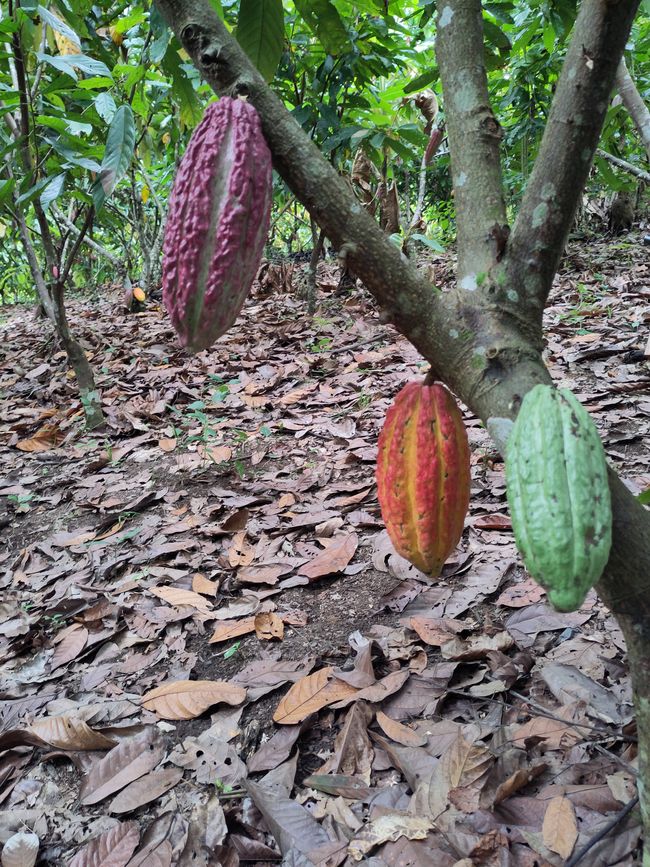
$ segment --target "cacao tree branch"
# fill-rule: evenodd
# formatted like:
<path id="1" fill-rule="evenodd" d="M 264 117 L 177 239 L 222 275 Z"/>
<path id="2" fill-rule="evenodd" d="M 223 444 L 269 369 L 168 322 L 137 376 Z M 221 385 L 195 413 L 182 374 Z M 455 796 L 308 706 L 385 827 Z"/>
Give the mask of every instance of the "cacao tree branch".
<path id="1" fill-rule="evenodd" d="M 84 244 L 94 250 L 100 255 L 105 258 L 117 269 L 122 269 L 121 259 L 94 240 L 86 235 L 82 239 Z M 54 202 L 50 206 L 53 214 L 59 222 L 63 224 L 75 237 L 79 235 L 80 230 L 68 216 L 61 211 Z"/>
<path id="2" fill-rule="evenodd" d="M 650 173 L 641 169 L 636 166 L 601 149 L 597 149 L 597 154 L 618 167 L 646 182 L 650 182 Z"/>
<path id="3" fill-rule="evenodd" d="M 533 310 L 541 323 L 542 313 L 591 164 L 598 142 L 619 62 L 640 0 L 612 2 L 605 0 L 584 0 L 580 7 L 540 147 L 509 242 L 506 271 L 510 284 L 518 286 L 522 307 Z"/>
<path id="4" fill-rule="evenodd" d="M 617 68 L 615 83 L 622 100 L 633 121 L 638 132 L 647 155 L 650 160 L 650 113 L 627 68 L 624 57 L 622 57 Z"/>
<path id="5" fill-rule="evenodd" d="M 447 0 L 438 5 L 436 52 L 444 91 L 446 124 L 450 150 L 458 242 L 458 262 L 457 275 L 460 285 L 473 289 L 477 287 L 477 274 L 486 274 L 504 252 L 507 222 L 499 152 L 501 129 L 490 106 L 484 60 L 482 11 L 481 0 Z"/>

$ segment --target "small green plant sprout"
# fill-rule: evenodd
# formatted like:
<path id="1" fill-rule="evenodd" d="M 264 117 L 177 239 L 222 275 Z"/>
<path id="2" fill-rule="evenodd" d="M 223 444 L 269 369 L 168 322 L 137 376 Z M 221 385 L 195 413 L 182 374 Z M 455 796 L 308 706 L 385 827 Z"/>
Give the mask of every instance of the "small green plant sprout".
<path id="1" fill-rule="evenodd" d="M 30 509 L 30 503 L 35 496 L 33 492 L 28 492 L 26 493 L 8 495 L 8 502 L 13 508 L 16 513 L 27 513 Z"/>

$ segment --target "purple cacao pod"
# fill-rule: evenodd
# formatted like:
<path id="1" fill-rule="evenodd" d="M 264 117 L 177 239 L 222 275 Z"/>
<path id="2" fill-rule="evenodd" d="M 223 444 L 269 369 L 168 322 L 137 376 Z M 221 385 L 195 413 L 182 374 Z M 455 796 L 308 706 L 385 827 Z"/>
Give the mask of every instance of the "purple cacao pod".
<path id="1" fill-rule="evenodd" d="M 203 118 L 194 131 L 178 169 L 170 198 L 163 250 L 163 301 L 182 345 L 194 353 L 208 348 L 232 326 L 245 301 L 259 266 L 268 232 L 272 199 L 272 161 L 255 107 L 243 100 L 224 97 L 207 107 Z"/>

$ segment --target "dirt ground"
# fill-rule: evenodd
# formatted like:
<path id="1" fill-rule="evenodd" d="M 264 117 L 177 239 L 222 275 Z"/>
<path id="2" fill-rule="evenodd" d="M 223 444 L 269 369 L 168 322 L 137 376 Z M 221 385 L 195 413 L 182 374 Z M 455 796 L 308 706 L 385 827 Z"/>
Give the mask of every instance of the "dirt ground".
<path id="1" fill-rule="evenodd" d="M 472 501 L 462 542 L 435 584 L 395 554 L 382 527 L 374 481 L 377 437 L 386 409 L 401 386 L 427 369 L 410 344 L 383 324 L 363 288 L 337 293 L 335 267 L 324 262 L 319 273 L 319 309 L 311 320 L 299 295 L 300 271 L 275 265 L 255 289 L 237 325 L 210 351 L 189 358 L 179 349 L 159 302 L 134 316 L 121 309 L 118 289 L 96 290 L 69 302 L 70 318 L 96 373 L 108 426 L 86 433 L 75 385 L 48 325 L 26 308 L 0 308 L 0 612 L 0 842 L 28 827 L 40 837 L 39 864 L 163 865 L 265 863 L 308 864 L 390 864 L 491 864 L 489 853 L 507 849 L 510 865 L 563 864 L 566 854 L 543 821 L 554 797 L 565 830 L 575 818 L 574 853 L 633 797 L 635 759 L 630 691 L 621 632 L 592 591 L 580 613 L 557 615 L 520 565 L 508 519 L 503 464 L 479 421 L 465 413 L 472 451 Z M 650 487 L 647 444 L 650 421 L 650 250 L 634 232 L 622 240 L 571 243 L 546 314 L 546 361 L 557 383 L 574 391 L 593 415 L 610 459 L 635 494 Z M 405 817 L 430 764 L 437 775 L 429 787 L 453 801 L 453 823 L 413 827 Z M 440 788 L 449 732 L 484 751 L 491 770 Z M 633 864 L 638 853 L 638 816 L 632 813 L 582 862 Z M 201 695 L 175 697 L 171 712 L 154 690 L 185 683 L 203 684 Z M 400 831 L 367 840 L 379 816 L 400 817 Z M 450 275 L 450 262 L 442 256 L 432 264 L 440 284 Z M 518 746 L 516 768 L 499 747 L 505 736 Z M 562 719 L 562 738 L 539 722 Z"/>

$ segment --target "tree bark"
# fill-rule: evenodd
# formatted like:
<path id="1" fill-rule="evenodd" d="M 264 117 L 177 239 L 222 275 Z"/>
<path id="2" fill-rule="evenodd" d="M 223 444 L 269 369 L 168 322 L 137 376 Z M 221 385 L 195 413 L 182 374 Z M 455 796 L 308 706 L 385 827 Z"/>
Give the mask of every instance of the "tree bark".
<path id="1" fill-rule="evenodd" d="M 626 66 L 625 59 L 621 57 L 616 75 L 616 86 L 623 102 L 633 120 L 649 160 L 650 158 L 650 113 L 633 80 Z"/>

